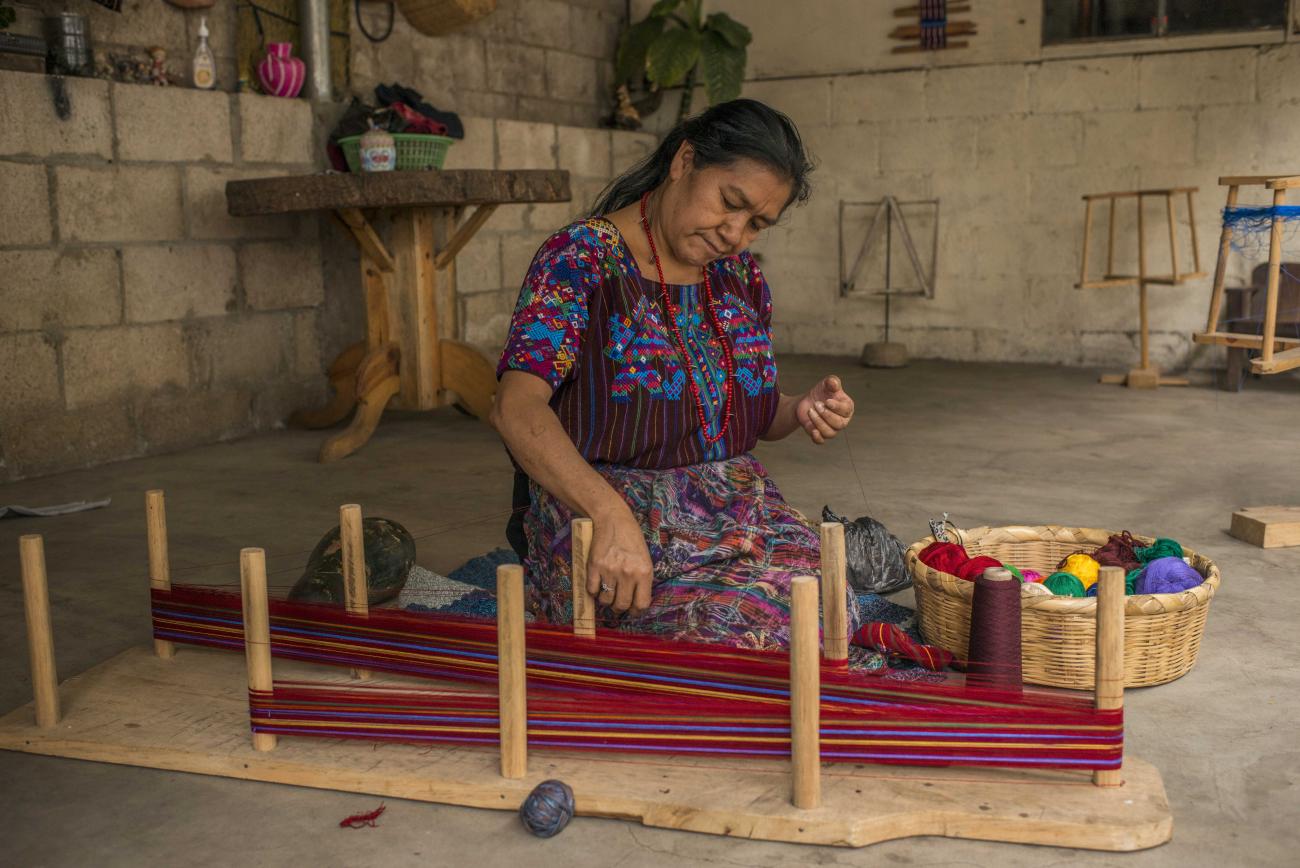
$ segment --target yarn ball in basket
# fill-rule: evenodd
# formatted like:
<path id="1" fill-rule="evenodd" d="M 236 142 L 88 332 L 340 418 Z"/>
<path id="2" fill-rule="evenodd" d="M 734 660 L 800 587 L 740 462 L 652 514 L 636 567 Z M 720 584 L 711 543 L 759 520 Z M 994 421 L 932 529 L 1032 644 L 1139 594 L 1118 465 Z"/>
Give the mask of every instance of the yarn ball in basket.
<path id="1" fill-rule="evenodd" d="M 1013 576 L 1022 583 L 1026 581 L 1025 577 L 1021 570 L 1011 564 L 1003 563 L 1003 568 L 1012 573 Z"/>
<path id="2" fill-rule="evenodd" d="M 1182 558 L 1184 554 L 1182 546 L 1178 541 L 1167 538 L 1157 538 L 1151 546 L 1135 549 L 1135 554 L 1139 562 L 1145 565 L 1157 559 L 1168 557 Z"/>
<path id="3" fill-rule="evenodd" d="M 1025 583 L 1036 583 L 1041 584 L 1045 577 L 1043 574 L 1038 571 L 1031 569 L 1023 570 L 1022 578 Z"/>
<path id="4" fill-rule="evenodd" d="M 1149 561 L 1135 582 L 1135 594 L 1179 593 L 1201 584 L 1204 580 L 1200 573 L 1184 562 L 1180 556 L 1168 556 Z"/>
<path id="5" fill-rule="evenodd" d="M 1142 567 L 1135 553 L 1136 541 L 1129 532 L 1126 530 L 1110 536 L 1107 542 L 1092 553 L 1092 557 L 1103 566 L 1118 566 L 1127 572 Z"/>
<path id="6" fill-rule="evenodd" d="M 1134 595 L 1137 580 L 1144 568 L 1140 566 L 1126 573 L 1125 581 L 1126 595 Z"/>
<path id="7" fill-rule="evenodd" d="M 1070 573 L 1079 579 L 1085 590 L 1095 585 L 1099 577 L 1100 564 L 1088 554 L 1071 554 L 1058 567 L 1058 571 Z"/>
<path id="8" fill-rule="evenodd" d="M 1086 590 L 1079 577 L 1069 572 L 1059 571 L 1050 575 L 1043 581 L 1043 585 L 1053 594 L 1058 596 L 1081 597 L 1085 596 Z"/>
<path id="9" fill-rule="evenodd" d="M 1022 596 L 1051 596 L 1053 592 L 1039 582 L 1025 582 L 1021 587 L 1021 592 Z"/>
<path id="10" fill-rule="evenodd" d="M 541 782 L 534 788 L 521 805 L 519 812 L 521 820 L 530 833 L 541 838 L 549 838 L 561 832 L 573 817 L 575 808 L 573 790 L 562 781 L 552 779 Z"/>
<path id="11" fill-rule="evenodd" d="M 993 568 L 1002 568 L 1001 562 L 994 558 L 987 556 L 976 556 L 960 566 L 956 574 L 960 578 L 973 582 L 983 574 L 986 569 Z"/>
<path id="12" fill-rule="evenodd" d="M 955 575 L 958 571 L 969 559 L 969 555 L 961 545 L 953 543 L 936 541 L 930 544 L 919 553 L 918 558 L 921 562 L 938 571 Z"/>

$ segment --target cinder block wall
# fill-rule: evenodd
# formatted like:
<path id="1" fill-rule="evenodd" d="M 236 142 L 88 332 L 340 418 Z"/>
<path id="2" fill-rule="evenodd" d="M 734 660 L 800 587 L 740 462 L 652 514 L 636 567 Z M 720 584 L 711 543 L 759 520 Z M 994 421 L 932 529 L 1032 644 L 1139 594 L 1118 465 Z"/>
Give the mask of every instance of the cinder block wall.
<path id="1" fill-rule="evenodd" d="M 323 290 L 318 220 L 313 217 L 238 219 L 227 216 L 223 186 L 228 179 L 315 170 L 313 113 L 306 102 L 74 79 L 66 80 L 71 116 L 57 117 L 46 77 L 0 71 L 0 258 L 0 480 L 35 475 L 232 437 L 281 423 L 291 408 L 322 396 L 321 352 L 317 326 Z"/>
<path id="2" fill-rule="evenodd" d="M 612 113 L 611 84 L 616 43 L 626 20 L 624 0 L 499 0 L 495 11 L 471 25 L 441 37 L 428 37 L 413 29 L 398 13 L 391 36 L 381 43 L 371 43 L 352 22 L 352 66 L 353 92 L 370 100 L 376 83 L 398 81 L 417 88 L 436 106 L 471 115 L 580 126 L 596 126 Z M 369 31 L 381 35 L 388 20 L 385 4 L 363 4 L 362 15 Z"/>
<path id="3" fill-rule="evenodd" d="M 236 55 L 237 4 L 233 2 L 217 2 L 205 8 L 183 9 L 160 0 L 123 0 L 121 12 L 116 12 L 92 2 L 69 3 L 65 0 L 23 0 L 44 15 L 56 15 L 64 11 L 73 11 L 86 17 L 94 50 L 107 56 L 143 58 L 150 47 L 162 47 L 167 53 L 166 68 L 188 87 L 191 79 L 193 54 L 197 47 L 200 18 L 206 18 L 209 30 L 209 42 L 217 67 L 217 89 L 236 91 L 238 78 Z"/>
<path id="4" fill-rule="evenodd" d="M 774 292 L 777 343 L 785 351 L 854 353 L 883 334 L 884 308 L 879 299 L 842 298 L 838 292 L 839 201 L 939 198 L 941 205 L 936 298 L 894 302 L 892 338 L 906 343 L 914 356 L 964 360 L 1029 361 L 1128 369 L 1137 359 L 1137 292 L 1132 287 L 1078 291 L 1085 193 L 1178 185 L 1199 186 L 1196 214 L 1202 269 L 1213 274 L 1225 190 L 1216 185 L 1218 175 L 1300 172 L 1300 44 L 1161 50 L 1189 46 L 1187 41 L 1103 44 L 1072 48 L 1078 52 L 1124 51 L 1110 56 L 1063 57 L 1040 44 L 1041 0 L 974 5 L 980 31 L 967 50 L 895 55 L 886 34 L 896 23 L 889 6 L 834 0 L 796 6 L 773 0 L 719 0 L 718 5 L 755 30 L 745 92 L 791 114 L 819 161 L 813 199 L 757 245 Z M 1165 368 L 1217 365 L 1217 352 L 1191 344 L 1190 334 L 1205 325 L 1210 279 L 1150 290 L 1154 362 Z M 1163 200 L 1151 200 L 1147 210 L 1148 272 L 1169 272 Z M 1136 270 L 1134 213 L 1131 201 L 1119 211 L 1117 268 Z M 1095 215 L 1093 275 L 1104 266 L 1105 210 Z M 1179 245 L 1187 271 L 1189 239 L 1186 210 L 1179 200 Z M 866 234 L 861 223 L 845 243 L 851 256 Z M 672 118 L 663 110 L 653 121 L 660 130 Z M 643 15 L 646 0 L 636 0 L 632 17 Z M 664 110 L 676 109 L 676 94 L 668 94 Z"/>

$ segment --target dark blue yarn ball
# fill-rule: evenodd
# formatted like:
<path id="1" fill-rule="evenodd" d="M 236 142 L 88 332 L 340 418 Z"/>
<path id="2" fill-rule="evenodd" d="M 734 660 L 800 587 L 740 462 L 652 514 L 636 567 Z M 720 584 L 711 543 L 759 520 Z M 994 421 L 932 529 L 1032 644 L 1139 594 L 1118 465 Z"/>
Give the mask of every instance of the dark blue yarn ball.
<path id="1" fill-rule="evenodd" d="M 523 823 L 530 833 L 541 838 L 548 838 L 557 834 L 565 828 L 574 815 L 574 797 L 571 788 L 561 780 L 546 780 L 536 786 L 521 805 L 519 813 Z"/>

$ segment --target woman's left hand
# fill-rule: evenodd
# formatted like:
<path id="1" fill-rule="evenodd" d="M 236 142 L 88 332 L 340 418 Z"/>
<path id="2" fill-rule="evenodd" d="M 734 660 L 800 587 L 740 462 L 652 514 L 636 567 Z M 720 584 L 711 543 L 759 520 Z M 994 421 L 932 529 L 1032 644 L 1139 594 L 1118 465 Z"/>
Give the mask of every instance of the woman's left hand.
<path id="1" fill-rule="evenodd" d="M 800 399 L 796 409 L 796 418 L 815 444 L 821 444 L 834 437 L 849 424 L 854 412 L 854 401 L 843 389 L 840 377 L 829 374 Z"/>

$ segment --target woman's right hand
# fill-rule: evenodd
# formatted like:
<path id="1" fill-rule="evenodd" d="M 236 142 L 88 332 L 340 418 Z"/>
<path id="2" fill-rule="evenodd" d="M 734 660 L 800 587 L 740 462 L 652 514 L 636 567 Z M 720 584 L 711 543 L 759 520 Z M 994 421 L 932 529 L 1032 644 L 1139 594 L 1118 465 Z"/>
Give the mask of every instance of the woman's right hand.
<path id="1" fill-rule="evenodd" d="M 620 504 L 607 514 L 593 518 L 593 535 L 587 574 L 587 591 L 594 596 L 601 605 L 611 607 L 618 612 L 641 612 L 650 606 L 653 575 L 653 564 L 639 524 L 626 504 Z"/>

